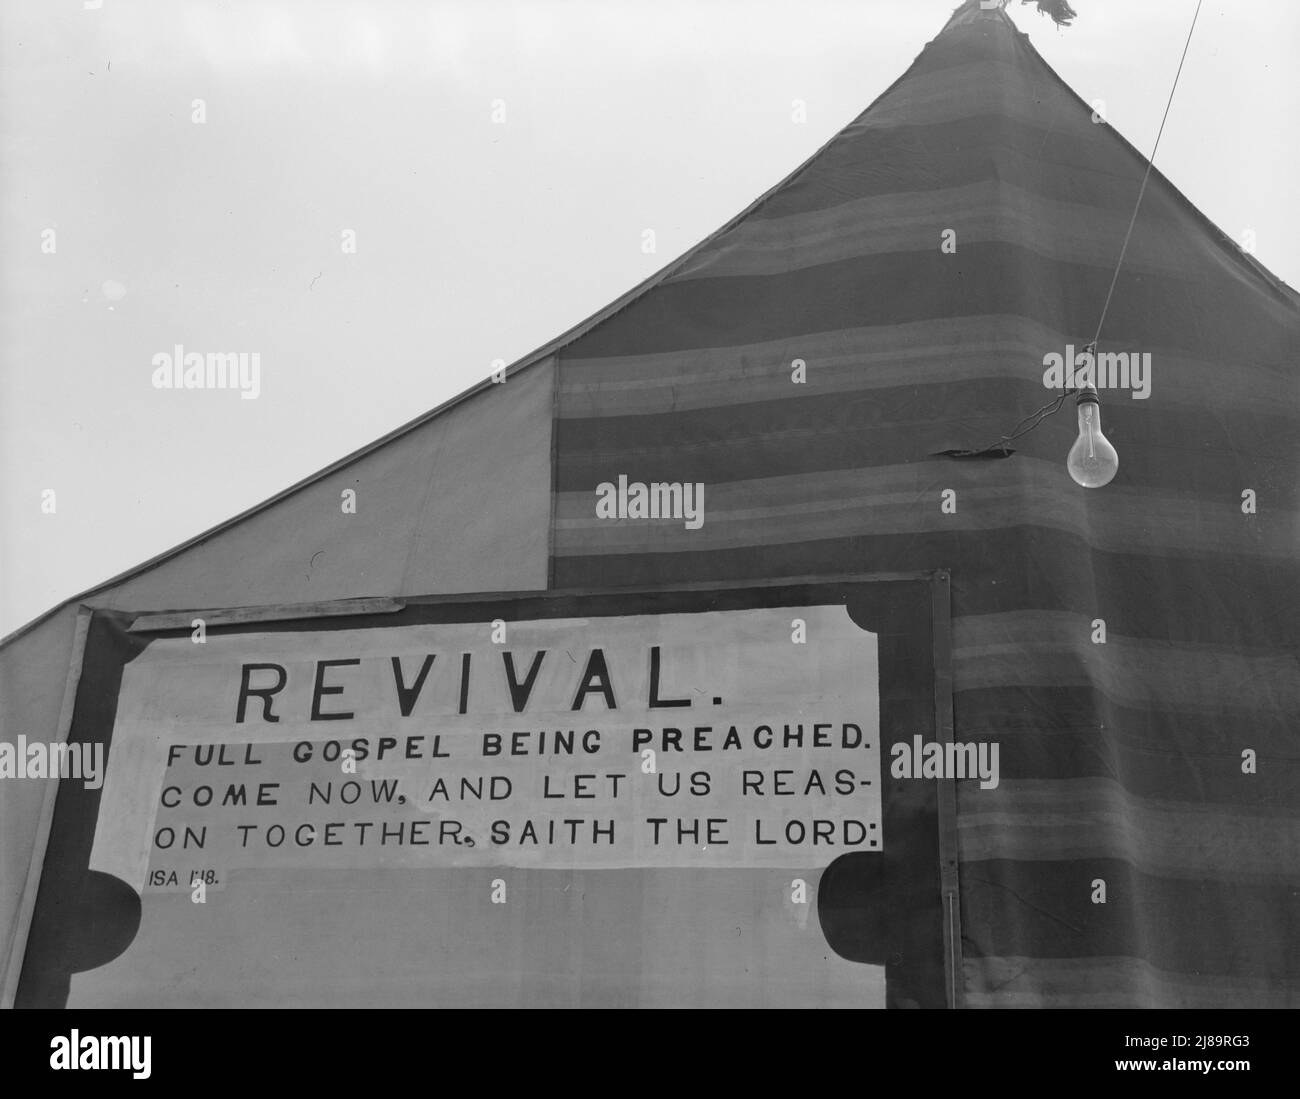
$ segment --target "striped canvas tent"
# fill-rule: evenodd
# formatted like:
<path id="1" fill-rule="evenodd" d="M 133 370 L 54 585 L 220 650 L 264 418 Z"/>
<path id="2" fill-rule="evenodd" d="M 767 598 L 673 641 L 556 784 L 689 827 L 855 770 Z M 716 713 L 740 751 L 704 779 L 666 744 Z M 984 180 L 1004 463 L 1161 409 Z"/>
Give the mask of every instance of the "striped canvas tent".
<path id="1" fill-rule="evenodd" d="M 962 1002 L 967 1006 L 1295 1006 L 1300 1000 L 1300 679 L 1297 569 L 1300 300 L 1191 206 L 1159 170 L 1152 172 L 1107 319 L 1100 350 L 1151 354 L 1150 396 L 1103 392 L 1104 428 L 1121 455 L 1117 479 L 1097 492 L 1075 486 L 1064 461 L 1077 432 L 1072 402 L 998 459 L 956 460 L 943 452 L 983 447 L 1053 396 L 1043 383 L 1043 356 L 1091 340 L 1148 162 L 1057 77 L 1006 15 L 965 3 L 896 83 L 792 175 L 667 269 L 512 369 L 506 385 L 484 385 L 242 516 L 50 613 L 0 647 L 0 735 L 57 737 L 70 718 L 64 688 L 82 607 L 139 612 L 445 593 L 672 586 L 695 582 L 944 569 L 952 573 L 953 705 L 957 740 L 1000 744 L 1000 784 L 957 783 Z M 23 901 L 40 881 L 42 792 L 24 786 L 4 795 L 0 932 L 11 993 L 27 931 Z M 704 525 L 598 521 L 595 488 L 626 478 L 705 485 Z M 341 521 L 338 492 L 353 485 L 366 495 L 367 521 Z"/>
<path id="2" fill-rule="evenodd" d="M 1145 401 L 1121 392 L 1103 402 L 1104 427 L 1122 457 L 1116 481 L 1096 492 L 1074 486 L 1064 460 L 1077 432 L 1073 406 L 1018 441 L 1009 459 L 959 462 L 935 454 L 989 445 L 1051 397 L 1042 380 L 1044 355 L 1091 341 L 1147 162 L 1058 78 L 1004 14 L 965 4 L 898 82 L 795 173 L 640 294 L 558 350 L 553 584 L 616 584 L 924 567 L 953 569 L 955 737 L 1000 742 L 1004 781 L 993 791 L 957 784 L 966 1004 L 973 1005 L 1295 1005 L 1300 994 L 1300 801 L 1297 543 L 1300 313 L 1296 296 L 1204 218 L 1156 170 L 1147 188 L 1099 349 L 1152 353 L 1152 391 Z M 701 531 L 593 522 L 590 490 L 617 470 L 635 478 L 706 482 L 708 519 Z M 794 361 L 806 363 L 806 383 L 791 384 Z M 955 493 L 955 514 L 940 510 L 945 489 Z M 1105 881 L 1106 904 L 1092 903 L 1095 881 Z M 1245 750 L 1257 753 L 1257 770 L 1243 774 Z M 957 252 L 940 251 L 951 228 Z"/>

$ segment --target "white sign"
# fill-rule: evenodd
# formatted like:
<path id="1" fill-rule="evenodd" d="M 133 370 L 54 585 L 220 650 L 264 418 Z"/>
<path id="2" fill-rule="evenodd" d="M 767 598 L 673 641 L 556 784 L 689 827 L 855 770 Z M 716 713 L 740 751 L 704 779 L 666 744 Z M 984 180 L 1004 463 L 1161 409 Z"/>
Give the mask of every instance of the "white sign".
<path id="1" fill-rule="evenodd" d="M 245 868 L 509 866 L 555 868 L 682 867 L 822 867 L 846 852 L 882 850 L 877 638 L 853 623 L 842 605 L 651 615 L 414 625 L 351 630 L 225 634 L 155 641 L 124 670 L 91 864 L 143 890 L 222 889 L 230 872 Z"/>

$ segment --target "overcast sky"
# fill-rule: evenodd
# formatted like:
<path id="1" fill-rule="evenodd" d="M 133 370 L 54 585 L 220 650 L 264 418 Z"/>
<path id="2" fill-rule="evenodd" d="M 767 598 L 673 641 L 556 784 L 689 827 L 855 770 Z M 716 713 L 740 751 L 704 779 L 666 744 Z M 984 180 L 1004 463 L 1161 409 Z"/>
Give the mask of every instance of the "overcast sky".
<path id="1" fill-rule="evenodd" d="M 432 2 L 292 0 L 91 0 L 5 0 L 0 6 L 0 612 L 3 635 L 59 602 L 220 522 L 436 405 L 575 324 L 692 246 L 792 170 L 893 82 L 946 21 L 957 0 L 824 0 Z M 1275 0 L 1206 0 L 1156 163 L 1228 235 L 1254 231 L 1258 259 L 1293 286 L 1300 284 L 1300 229 L 1294 216 L 1300 5 Z M 1142 151 L 1150 152 L 1196 0 L 1074 0 L 1080 19 L 1065 31 L 1016 2 L 1011 15 L 1052 65 L 1084 99 L 1105 99 L 1109 120 Z M 155 389 L 152 356 L 174 348 L 261 353 L 261 395 Z M 792 123 L 792 100 L 806 101 L 807 123 Z M 644 229 L 655 230 L 657 254 L 642 253 Z M 46 489 L 55 490 L 55 513 L 41 511 Z M 355 253 L 342 251 L 344 231 L 355 232 Z"/>

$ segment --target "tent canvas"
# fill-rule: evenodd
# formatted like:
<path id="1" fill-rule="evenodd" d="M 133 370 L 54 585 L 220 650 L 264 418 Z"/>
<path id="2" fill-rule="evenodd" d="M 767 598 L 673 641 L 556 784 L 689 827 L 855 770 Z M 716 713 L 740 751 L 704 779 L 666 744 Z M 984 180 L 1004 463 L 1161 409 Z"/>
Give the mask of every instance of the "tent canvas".
<path id="1" fill-rule="evenodd" d="M 1296 603 L 1298 298 L 1203 217 L 1157 169 L 1152 173 L 1110 310 L 1103 347 L 1152 355 L 1149 398 L 1103 394 L 1107 433 L 1122 453 L 1118 478 L 1097 493 L 1077 489 L 1063 465 L 1075 428 L 1065 415 L 1046 422 L 1004 460 L 960 464 L 939 454 L 989 442 L 1045 399 L 1043 355 L 1090 340 L 1147 162 L 1058 78 L 1003 13 L 967 2 L 894 85 L 791 176 L 664 271 L 489 385 L 227 525 L 51 613 L 0 648 L 3 736 L 58 736 L 77 605 L 142 612 L 464 592 L 644 588 L 864 572 L 952 572 L 952 699 L 957 740 L 999 744 L 1003 778 L 995 789 L 956 783 L 964 1003 L 969 1006 L 1295 1006 L 1300 987 L 1295 941 L 1300 868 L 1300 775 L 1292 742 L 1300 695 Z M 22 956 L 19 911 L 41 820 L 42 791 L 9 786 L 4 799 L 3 908 L 10 988 Z M 706 485 L 704 524 L 597 517 L 597 486 L 619 480 Z M 338 522 L 338 490 L 358 480 L 380 491 L 387 524 Z"/>

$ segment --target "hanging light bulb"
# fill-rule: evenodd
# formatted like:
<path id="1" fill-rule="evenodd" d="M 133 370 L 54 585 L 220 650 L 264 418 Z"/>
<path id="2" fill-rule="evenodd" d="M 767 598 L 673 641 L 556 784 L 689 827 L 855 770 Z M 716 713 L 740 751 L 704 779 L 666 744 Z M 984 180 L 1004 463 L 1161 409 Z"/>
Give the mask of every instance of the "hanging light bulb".
<path id="1" fill-rule="evenodd" d="M 1095 388 L 1090 385 L 1080 391 L 1076 400 L 1078 412 L 1079 434 L 1068 455 L 1067 464 L 1070 474 L 1076 483 L 1086 488 L 1099 488 L 1109 483 L 1115 476 L 1119 464 L 1117 452 L 1102 432 L 1099 401 Z"/>

